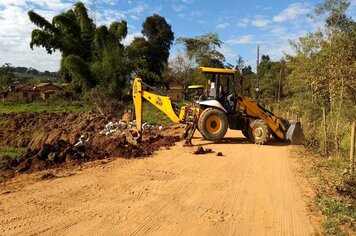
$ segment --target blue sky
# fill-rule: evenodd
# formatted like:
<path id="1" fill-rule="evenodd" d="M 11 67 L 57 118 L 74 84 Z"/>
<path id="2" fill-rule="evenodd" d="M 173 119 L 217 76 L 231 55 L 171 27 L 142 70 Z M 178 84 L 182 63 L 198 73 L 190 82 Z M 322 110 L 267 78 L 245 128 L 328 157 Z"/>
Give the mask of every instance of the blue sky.
<path id="1" fill-rule="evenodd" d="M 235 0 L 215 1 L 193 0 L 142 0 L 138 1 L 128 0 L 83 0 L 91 14 L 96 20 L 97 25 L 108 24 L 113 21 L 126 20 L 129 26 L 129 33 L 124 43 L 129 44 L 135 36 L 140 36 L 141 26 L 146 17 L 155 13 L 165 17 L 172 27 L 176 38 L 181 37 L 194 37 L 211 32 L 219 34 L 219 38 L 224 42 L 220 50 L 226 57 L 226 62 L 235 64 L 238 54 L 242 56 L 246 63 L 255 66 L 256 54 L 256 46 L 260 45 L 261 54 L 268 54 L 272 59 L 277 60 L 281 59 L 285 53 L 293 53 L 289 45 L 289 40 L 294 40 L 319 27 L 323 23 L 310 20 L 306 15 L 313 12 L 314 6 L 322 0 L 302 1 L 281 0 L 277 1 L 259 1 L 255 0 L 245 1 Z M 40 48 L 33 50 L 29 49 L 30 33 L 35 26 L 28 21 L 27 11 L 32 9 L 49 19 L 55 15 L 71 8 L 76 1 L 70 0 L 0 0 L 0 65 L 9 62 L 16 66 L 30 66 L 42 70 L 58 71 L 60 55 L 56 53 L 52 55 L 47 55 L 44 49 Z M 182 52 L 182 46 L 174 44 L 171 50 L 171 59 Z M 355 18 L 356 14 L 356 0 L 351 0 L 352 5 L 348 14 Z"/>

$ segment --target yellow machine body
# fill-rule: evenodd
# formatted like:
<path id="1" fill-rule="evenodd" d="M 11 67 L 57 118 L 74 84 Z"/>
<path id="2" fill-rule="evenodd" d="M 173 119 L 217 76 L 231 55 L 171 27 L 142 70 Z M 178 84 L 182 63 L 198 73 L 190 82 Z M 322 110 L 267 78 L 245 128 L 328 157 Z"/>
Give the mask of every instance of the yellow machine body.
<path id="1" fill-rule="evenodd" d="M 143 111 L 143 98 L 149 102 L 164 113 L 168 117 L 175 123 L 179 123 L 188 124 L 192 123 L 198 118 L 201 111 L 200 108 L 192 105 L 186 106 L 181 107 L 179 115 L 176 114 L 173 108 L 171 99 L 167 96 L 163 96 L 148 92 L 144 90 L 141 78 L 137 77 L 133 83 L 133 100 L 135 109 L 136 121 L 136 127 L 140 137 L 142 130 L 142 123 L 143 117 L 142 119 Z"/>
<path id="2" fill-rule="evenodd" d="M 236 90 L 236 79 L 235 75 L 237 71 L 233 69 L 227 69 L 200 67 L 200 73 L 213 75 L 215 79 L 214 86 L 218 90 L 220 75 L 231 77 L 234 81 L 233 85 L 234 89 L 232 94 L 223 96 L 218 91 L 216 96 L 210 95 L 201 100 L 193 102 L 191 105 L 181 107 L 179 114 L 176 114 L 171 100 L 168 96 L 164 96 L 143 90 L 142 78 L 136 77 L 133 83 L 133 100 L 135 108 L 136 122 L 136 126 L 138 133 L 138 137 L 141 137 L 142 131 L 142 119 L 143 109 L 142 105 L 143 99 L 148 101 L 161 111 L 175 123 L 188 124 L 184 136 L 187 137 L 187 143 L 191 143 L 191 138 L 197 128 L 205 138 L 214 141 L 219 141 L 225 135 L 227 128 L 241 130 L 249 138 L 253 133 L 253 139 L 248 138 L 254 142 L 260 144 L 264 144 L 270 132 L 278 139 L 284 141 L 289 140 L 293 143 L 300 144 L 304 137 L 300 126 L 300 122 L 288 121 L 276 116 L 255 101 L 242 95 L 238 96 Z M 193 88 L 202 88 L 200 85 Z M 259 142 L 259 138 L 264 140 Z"/>

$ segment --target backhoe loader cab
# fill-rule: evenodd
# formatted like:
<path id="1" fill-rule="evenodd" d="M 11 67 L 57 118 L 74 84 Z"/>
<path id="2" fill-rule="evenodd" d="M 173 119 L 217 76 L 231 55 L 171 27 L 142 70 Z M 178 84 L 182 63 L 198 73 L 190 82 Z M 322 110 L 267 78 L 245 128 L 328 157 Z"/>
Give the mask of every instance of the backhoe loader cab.
<path id="1" fill-rule="evenodd" d="M 202 107 L 207 106 L 215 106 L 210 104 L 214 101 L 216 101 L 215 104 L 216 107 L 221 109 L 227 113 L 235 113 L 236 104 L 237 98 L 236 81 L 235 76 L 236 71 L 232 69 L 220 69 L 214 68 L 200 67 L 200 72 L 205 75 L 208 79 L 208 86 L 207 91 L 208 89 L 207 97 L 205 101 L 201 101 L 200 104 Z"/>
<path id="2" fill-rule="evenodd" d="M 189 88 L 188 89 L 187 96 L 186 100 L 191 101 L 196 101 L 200 99 L 204 94 L 205 86 L 203 85 L 191 85 L 187 87 Z"/>
<path id="3" fill-rule="evenodd" d="M 205 100 L 197 102 L 203 111 L 200 116 L 198 123 L 198 128 L 204 138 L 214 141 L 220 141 L 225 135 L 228 128 L 233 129 L 244 129 L 244 127 L 248 125 L 248 120 L 237 115 L 237 110 L 238 96 L 236 87 L 237 83 L 235 75 L 237 70 L 229 69 L 222 69 L 216 68 L 200 67 L 199 69 L 202 74 L 206 75 L 208 82 L 208 92 Z"/>
<path id="4" fill-rule="evenodd" d="M 264 144 L 267 140 L 270 134 L 280 140 L 284 141 L 288 140 L 296 144 L 303 142 L 304 137 L 299 122 L 290 122 L 276 116 L 256 102 L 247 97 L 237 95 L 237 87 L 236 70 L 230 69 L 225 69 L 200 67 L 200 72 L 208 76 L 209 93 L 205 100 L 197 102 L 203 111 L 199 117 L 198 124 L 198 128 L 201 133 L 206 139 L 214 141 L 220 141 L 225 135 L 228 128 L 235 130 L 242 130 L 242 133 L 252 142 L 259 144 Z"/>

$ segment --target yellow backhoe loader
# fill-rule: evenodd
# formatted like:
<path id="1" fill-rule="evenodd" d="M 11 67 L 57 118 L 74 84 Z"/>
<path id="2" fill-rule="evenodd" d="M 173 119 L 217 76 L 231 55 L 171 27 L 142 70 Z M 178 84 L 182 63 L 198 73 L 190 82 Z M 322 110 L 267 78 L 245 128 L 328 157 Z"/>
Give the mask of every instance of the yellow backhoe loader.
<path id="1" fill-rule="evenodd" d="M 133 97 L 136 119 L 136 137 L 138 141 L 142 136 L 142 102 L 144 98 L 155 106 L 170 118 L 173 122 L 187 125 L 184 135 L 186 139 L 186 144 L 191 144 L 191 140 L 197 128 L 205 139 L 218 142 L 223 139 L 228 129 L 239 130 L 252 142 L 259 144 L 265 144 L 271 134 L 277 139 L 283 142 L 289 141 L 293 144 L 302 144 L 304 137 L 300 122 L 288 121 L 276 116 L 256 102 L 249 98 L 242 95 L 237 95 L 237 85 L 236 70 L 230 69 L 222 69 L 216 68 L 200 67 L 199 70 L 209 78 L 208 82 L 209 86 L 207 93 L 198 100 L 189 105 L 181 107 L 179 110 L 175 109 L 170 98 L 146 91 L 143 87 L 144 83 L 140 77 L 135 78 L 133 85 Z"/>

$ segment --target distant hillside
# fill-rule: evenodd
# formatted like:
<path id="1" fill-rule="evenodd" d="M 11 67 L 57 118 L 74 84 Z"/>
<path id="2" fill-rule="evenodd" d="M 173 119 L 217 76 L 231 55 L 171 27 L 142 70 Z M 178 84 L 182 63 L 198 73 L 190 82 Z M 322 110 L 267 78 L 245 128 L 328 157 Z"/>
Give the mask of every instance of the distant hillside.
<path id="1" fill-rule="evenodd" d="M 35 78 L 41 81 L 49 81 L 56 82 L 60 81 L 59 73 L 57 72 L 44 71 L 44 72 L 39 71 L 34 68 L 30 67 L 29 68 L 25 67 L 14 67 L 13 70 L 14 71 L 13 73 L 17 79 L 21 81 Z"/>
<path id="2" fill-rule="evenodd" d="M 29 68 L 25 67 L 14 67 L 14 72 L 17 73 L 21 74 L 36 75 L 49 76 L 56 77 L 58 76 L 58 72 L 53 72 L 47 71 L 47 70 L 43 72 L 39 71 L 34 68 L 30 67 Z"/>

